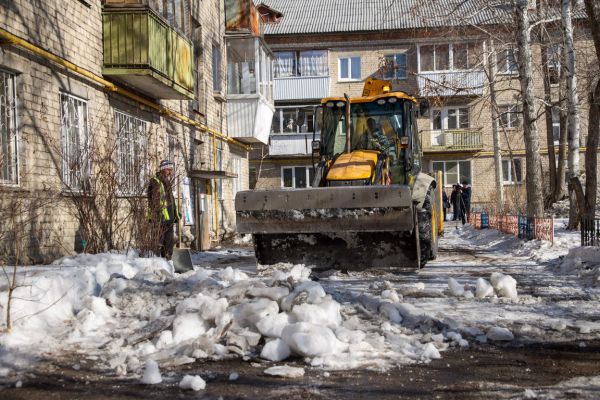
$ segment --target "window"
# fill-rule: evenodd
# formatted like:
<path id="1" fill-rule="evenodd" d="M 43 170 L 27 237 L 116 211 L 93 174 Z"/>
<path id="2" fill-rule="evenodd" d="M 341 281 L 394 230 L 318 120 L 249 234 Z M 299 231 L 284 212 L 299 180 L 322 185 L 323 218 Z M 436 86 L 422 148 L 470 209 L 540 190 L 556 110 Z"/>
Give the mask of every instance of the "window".
<path id="1" fill-rule="evenodd" d="M 444 186 L 450 186 L 459 183 L 467 182 L 472 183 L 471 170 L 471 161 L 434 161 L 432 164 L 433 172 L 442 171 L 443 182 Z"/>
<path id="2" fill-rule="evenodd" d="M 518 74 L 517 54 L 517 50 L 513 48 L 508 48 L 497 51 L 497 72 L 500 74 Z"/>
<path id="3" fill-rule="evenodd" d="M 499 112 L 499 125 L 500 127 L 509 129 L 516 128 L 520 127 L 520 111 L 516 105 L 505 105 L 501 106 L 498 106 Z"/>
<path id="4" fill-rule="evenodd" d="M 87 113 L 87 101 L 65 93 L 60 93 L 61 113 L 61 140 L 62 162 L 62 179 L 67 188 L 73 191 L 81 191 L 85 189 L 84 184 L 89 175 L 88 138 Z"/>
<path id="5" fill-rule="evenodd" d="M 477 59 L 480 57 L 480 43 L 470 42 L 468 43 L 442 44 L 430 45 L 423 45 L 419 46 L 419 70 L 423 72 L 462 70 L 467 70 L 473 68 L 481 61 Z"/>
<path id="6" fill-rule="evenodd" d="M 117 151 L 119 182 L 121 194 L 128 195 L 139 195 L 143 193 L 147 178 L 147 172 L 146 168 L 147 162 L 146 152 L 147 146 L 147 123 L 140 119 L 119 111 L 115 111 L 115 125 L 117 133 Z"/>
<path id="7" fill-rule="evenodd" d="M 558 107 L 552 107 L 552 123 L 553 139 L 556 145 L 558 143 L 560 139 L 560 108 Z"/>
<path id="8" fill-rule="evenodd" d="M 387 55 L 385 57 L 385 66 L 384 79 L 407 79 L 407 55 L 403 53 L 399 54 Z"/>
<path id="9" fill-rule="evenodd" d="M 513 184 L 522 182 L 522 159 L 513 159 L 511 160 L 502 160 L 502 164 L 503 178 L 505 184 Z"/>
<path id="10" fill-rule="evenodd" d="M 252 167 L 250 168 L 249 169 L 249 189 L 252 190 L 256 188 L 257 182 L 257 172 L 256 168 Z"/>
<path id="11" fill-rule="evenodd" d="M 213 89 L 214 92 L 221 92 L 222 87 L 221 78 L 221 49 L 219 44 L 214 44 L 212 47 L 212 67 Z"/>
<path id="12" fill-rule="evenodd" d="M 303 188 L 310 187 L 312 180 L 314 177 L 314 169 L 310 166 L 301 166 L 297 167 L 282 167 L 282 176 L 281 183 L 282 187 L 295 188 Z"/>
<path id="13" fill-rule="evenodd" d="M 0 70 L 0 167 L 0 183 L 9 184 L 18 184 L 18 145 L 16 114 L 16 94 L 15 75 Z"/>
<path id="14" fill-rule="evenodd" d="M 190 22 L 189 17 L 191 13 L 190 6 L 190 0 L 150 0 L 149 3 L 151 7 L 159 14 L 168 21 L 170 25 L 174 27 L 186 35 L 189 33 L 190 27 Z"/>
<path id="15" fill-rule="evenodd" d="M 277 107 L 272 122 L 272 134 L 288 134 L 309 133 L 313 133 L 315 128 L 315 111 L 313 107 Z"/>
<path id="16" fill-rule="evenodd" d="M 298 76 L 311 77 L 324 76 L 328 76 L 329 74 L 327 51 L 323 50 L 309 50 L 311 51 L 287 52 L 276 52 L 275 71 L 275 77 L 280 78 Z"/>
<path id="17" fill-rule="evenodd" d="M 237 175 L 237 177 L 233 179 L 233 185 L 232 190 L 234 200 L 238 191 L 242 190 L 242 179 L 241 158 L 238 156 L 233 156 L 232 159 L 232 172 Z"/>
<path id="18" fill-rule="evenodd" d="M 551 85 L 558 85 L 560 82 L 560 78 L 561 72 L 560 63 L 562 48 L 557 45 L 548 48 L 547 70 L 549 81 Z"/>
<path id="19" fill-rule="evenodd" d="M 470 126 L 470 115 L 468 107 L 461 107 L 459 108 L 454 108 L 432 109 L 431 116 L 431 130 L 451 130 L 468 129 Z"/>
<path id="20" fill-rule="evenodd" d="M 339 81 L 348 80 L 361 80 L 361 58 L 358 56 L 339 58 Z"/>

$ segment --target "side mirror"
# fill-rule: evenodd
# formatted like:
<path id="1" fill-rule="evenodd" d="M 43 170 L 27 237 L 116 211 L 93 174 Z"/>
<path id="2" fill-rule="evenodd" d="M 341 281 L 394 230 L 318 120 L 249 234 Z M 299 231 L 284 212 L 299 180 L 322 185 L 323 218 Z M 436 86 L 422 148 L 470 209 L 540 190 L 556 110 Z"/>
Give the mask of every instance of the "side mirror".
<path id="1" fill-rule="evenodd" d="M 320 156 L 321 150 L 321 144 L 320 140 L 313 140 L 311 143 L 312 150 L 312 154 L 316 156 Z"/>

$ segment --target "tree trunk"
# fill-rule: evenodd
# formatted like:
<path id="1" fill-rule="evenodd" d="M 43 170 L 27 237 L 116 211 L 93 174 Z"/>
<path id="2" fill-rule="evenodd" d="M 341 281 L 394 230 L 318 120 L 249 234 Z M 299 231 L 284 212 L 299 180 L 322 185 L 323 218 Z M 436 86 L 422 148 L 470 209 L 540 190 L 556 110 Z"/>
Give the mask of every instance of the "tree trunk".
<path id="1" fill-rule="evenodd" d="M 568 154 L 568 160 L 569 180 L 578 179 L 580 175 L 579 160 L 579 134 L 580 128 L 579 105 L 577 90 L 576 63 L 576 58 L 574 49 L 571 0 L 562 0 L 561 12 L 564 44 L 563 48 L 566 67 L 568 117 L 567 132 L 569 145 Z M 571 189 L 569 195 L 570 202 L 569 229 L 577 229 L 578 214 L 583 210 L 578 210 L 576 196 Z"/>
<path id="2" fill-rule="evenodd" d="M 556 187 L 557 183 L 557 169 L 553 130 L 553 124 L 552 113 L 554 105 L 552 101 L 550 75 L 550 71 L 548 61 L 548 50 L 549 42 L 546 40 L 547 34 L 543 28 L 540 34 L 541 60 L 544 67 L 543 72 L 545 111 L 546 133 L 546 137 L 548 153 L 549 179 L 550 184 L 545 206 L 549 207 L 557 201 L 557 192 Z"/>
<path id="3" fill-rule="evenodd" d="M 594 217 L 597 198 L 597 188 L 598 184 L 597 175 L 597 150 L 600 140 L 600 78 L 596 77 L 590 93 L 589 100 L 590 106 L 588 118 L 588 136 L 586 146 L 587 147 L 585 156 L 586 166 L 586 217 Z M 586 12 L 588 17 L 598 62 L 600 63 L 600 5 L 597 0 L 585 0 Z"/>
<path id="4" fill-rule="evenodd" d="M 536 121 L 532 75 L 532 66 L 531 43 L 529 30 L 528 7 L 528 2 L 525 0 L 521 0 L 517 3 L 516 12 L 519 59 L 519 69 L 521 89 L 523 102 L 524 138 L 526 150 L 526 180 L 527 202 L 527 214 L 531 217 L 543 217 L 543 196 L 541 170 L 541 162 L 538 131 Z"/>
<path id="5" fill-rule="evenodd" d="M 595 81 L 589 96 L 588 134 L 586 146 L 585 161 L 586 180 L 585 199 L 583 214 L 584 218 L 594 218 L 596 209 L 597 193 L 597 150 L 600 138 L 600 78 L 596 77 Z"/>
<path id="6" fill-rule="evenodd" d="M 492 41 L 490 43 L 490 51 L 488 52 L 489 74 L 488 73 L 489 80 L 490 98 L 492 118 L 493 149 L 494 153 L 495 177 L 496 181 L 497 201 L 496 205 L 499 212 L 502 212 L 504 208 L 504 193 L 503 182 L 502 161 L 500 141 L 498 125 L 499 124 L 498 117 L 497 103 L 495 85 L 497 65 L 495 61 L 495 52 Z"/>

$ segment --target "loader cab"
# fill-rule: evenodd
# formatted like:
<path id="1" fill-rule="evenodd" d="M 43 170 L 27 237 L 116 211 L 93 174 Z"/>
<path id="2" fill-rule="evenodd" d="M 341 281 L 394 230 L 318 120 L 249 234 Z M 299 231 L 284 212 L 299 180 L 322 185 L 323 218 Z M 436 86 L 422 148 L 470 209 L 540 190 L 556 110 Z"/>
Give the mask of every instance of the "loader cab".
<path id="1" fill-rule="evenodd" d="M 321 159 L 320 165 L 328 165 L 320 186 L 386 184 L 412 184 L 421 167 L 421 158 L 420 143 L 416 126 L 416 100 L 402 92 L 392 92 L 379 95 L 350 99 L 350 110 L 347 110 L 348 100 L 343 98 L 327 98 L 322 100 L 321 141 L 315 144 Z"/>

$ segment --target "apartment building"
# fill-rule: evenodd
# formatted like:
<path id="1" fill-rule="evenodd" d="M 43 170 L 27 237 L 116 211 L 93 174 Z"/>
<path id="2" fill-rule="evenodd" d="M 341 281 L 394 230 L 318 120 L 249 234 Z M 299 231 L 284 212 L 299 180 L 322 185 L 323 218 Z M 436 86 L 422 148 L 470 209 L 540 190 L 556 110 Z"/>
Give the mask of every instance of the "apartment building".
<path id="1" fill-rule="evenodd" d="M 394 90 L 402 90 L 428 103 L 430 108 L 418 117 L 425 172 L 443 171 L 444 188 L 451 190 L 452 184 L 466 181 L 473 185 L 473 202 L 476 207 L 494 204 L 496 194 L 492 128 L 494 124 L 499 129 L 505 194 L 510 206 L 522 207 L 524 203 L 525 157 L 519 99 L 520 87 L 515 46 L 511 39 L 510 10 L 505 7 L 490 10 L 489 3 L 477 0 L 465 2 L 439 1 L 426 6 L 414 0 L 398 2 L 379 0 L 366 3 L 357 0 L 322 2 L 317 1 L 267 0 L 267 4 L 286 15 L 280 23 L 266 26 L 265 38 L 275 55 L 275 111 L 269 146 L 252 150 L 250 165 L 250 187 L 303 187 L 310 185 L 312 160 L 310 141 L 319 137 L 317 116 L 319 99 L 329 96 L 360 96 L 365 78 L 372 76 L 392 81 Z M 551 130 L 557 141 L 560 131 L 560 114 L 556 108 L 552 114 L 552 126 L 546 124 L 540 103 L 538 124 L 542 153 L 547 155 L 546 130 Z M 534 80 L 536 97 L 544 98 L 544 89 L 539 46 L 534 46 Z M 560 47 L 556 46 L 548 51 L 555 84 L 560 71 L 559 56 Z M 496 115 L 491 110 L 490 73 L 495 75 Z M 581 57 L 581 72 L 593 69 L 593 65 L 583 65 L 591 58 Z M 591 51 L 588 42 L 578 44 L 579 52 Z M 587 114 L 584 95 L 580 95 L 583 116 Z M 578 24 L 578 38 L 585 34 L 585 27 Z M 557 98 L 558 86 L 552 85 L 553 98 Z M 583 117 L 581 133 L 588 129 Z M 486 25 L 486 31 L 473 27 Z"/>
<path id="2" fill-rule="evenodd" d="M 248 24 L 251 13 L 254 29 L 233 29 L 235 36 L 260 43 L 260 16 L 250 1 L 229 10 L 226 17 L 224 1 L 214 0 L 0 0 L 0 185 L 1 201 L 0 254 L 3 259 L 19 254 L 21 262 L 40 262 L 77 251 L 99 251 L 136 245 L 137 228 L 145 218 L 145 188 L 161 159 L 170 159 L 177 165 L 174 191 L 181 204 L 183 218 L 178 233 L 183 244 L 204 250 L 235 230 L 235 217 L 233 200 L 237 191 L 248 188 L 248 145 L 256 141 L 257 131 L 240 125 L 236 116 L 228 118 L 229 107 L 238 100 L 233 93 L 229 104 L 227 90 L 228 46 L 236 42 L 226 32 L 226 25 L 237 16 Z M 262 93 L 246 103 L 273 109 L 272 100 Z M 256 85 L 272 86 L 266 74 Z M 263 50 L 263 65 L 268 63 Z"/>

